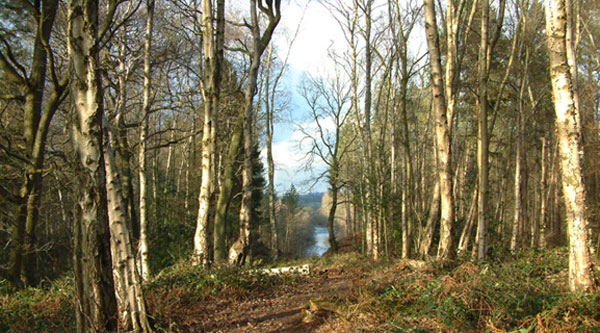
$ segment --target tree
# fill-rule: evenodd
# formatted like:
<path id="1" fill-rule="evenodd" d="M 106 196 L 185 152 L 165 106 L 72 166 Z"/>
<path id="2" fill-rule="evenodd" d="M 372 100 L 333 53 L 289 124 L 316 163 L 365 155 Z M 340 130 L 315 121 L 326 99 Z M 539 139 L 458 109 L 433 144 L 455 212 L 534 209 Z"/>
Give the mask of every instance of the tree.
<path id="1" fill-rule="evenodd" d="M 281 223 L 277 225 L 284 229 L 282 233 L 282 238 L 280 239 L 281 245 L 281 250 L 289 254 L 294 253 L 293 241 L 299 236 L 293 231 L 296 231 L 301 219 L 301 207 L 299 201 L 299 195 L 293 183 L 289 188 L 283 195 L 280 200 L 279 210 Z"/>
<path id="2" fill-rule="evenodd" d="M 335 238 L 334 223 L 338 201 L 338 194 L 345 182 L 341 178 L 341 166 L 351 146 L 354 142 L 354 137 L 342 139 L 342 131 L 351 113 L 349 105 L 351 98 L 351 90 L 339 72 L 329 79 L 316 78 L 308 78 L 301 88 L 301 93 L 310 109 L 313 124 L 308 128 L 299 128 L 304 135 L 304 140 L 309 140 L 309 164 L 316 158 L 322 161 L 327 167 L 327 171 L 319 176 L 315 181 L 326 175 L 329 183 L 329 192 L 331 196 L 331 204 L 327 221 L 330 247 L 333 251 L 337 251 L 337 243 Z"/>
<path id="3" fill-rule="evenodd" d="M 404 156 L 404 173 L 403 177 L 401 219 L 402 231 L 402 257 L 407 259 L 410 255 L 412 242 L 410 232 L 413 228 L 414 223 L 414 205 L 415 201 L 414 171 L 413 150 L 411 146 L 411 137 L 409 129 L 409 99 L 408 92 L 410 79 L 418 72 L 418 60 L 411 61 L 409 54 L 409 40 L 420 15 L 422 7 L 410 1 L 402 13 L 402 7 L 398 1 L 389 2 L 390 25 L 392 30 L 394 45 L 397 49 L 393 53 L 391 60 L 397 57 L 400 63 L 398 72 L 399 89 L 398 100 L 400 104 L 402 127 L 402 139 L 398 138 L 397 112 L 395 104 L 392 116 L 392 168 L 392 182 L 393 196 L 397 193 L 396 171 L 396 153 L 398 149 L 399 141 L 402 141 Z M 393 199 L 389 202 L 395 203 Z"/>
<path id="4" fill-rule="evenodd" d="M 204 112 L 204 121 L 202 141 L 202 171 L 197 222 L 194 240 L 194 260 L 195 264 L 207 265 L 209 258 L 209 238 L 210 232 L 209 228 L 210 204 L 213 188 L 213 181 L 215 173 L 214 161 L 217 118 L 218 114 L 221 72 L 223 59 L 224 37 L 224 16 L 225 0 L 217 0 L 216 19 L 214 16 L 212 0 L 202 0 L 202 34 L 204 62 L 202 85 Z M 216 30 L 213 24 L 214 19 L 217 23 Z"/>
<path id="5" fill-rule="evenodd" d="M 242 142 L 242 129 L 244 117 L 240 114 L 234 126 L 230 142 L 227 153 L 224 157 L 224 169 L 222 177 L 223 178 L 217 202 L 215 217 L 214 248 L 214 252 L 215 261 L 219 263 L 226 261 L 228 253 L 226 246 L 226 215 L 231 202 L 233 183 L 235 179 L 234 168 L 240 149 Z"/>
<path id="6" fill-rule="evenodd" d="M 452 260 L 455 256 L 455 243 L 453 234 L 454 222 L 454 208 L 452 190 L 451 152 L 450 137 L 450 124 L 452 120 L 453 107 L 447 107 L 443 87 L 442 70 L 439 38 L 437 28 L 434 0 L 424 0 L 425 10 L 425 24 L 430 57 L 432 94 L 434 103 L 435 119 L 436 144 L 438 157 L 438 174 L 440 185 L 441 207 L 440 240 L 438 251 L 438 258 Z M 448 17 L 449 23 L 454 13 L 454 0 L 448 0 Z M 449 36 L 454 35 L 455 24 L 450 24 L 451 28 L 447 31 Z M 453 55 L 448 51 L 448 67 L 452 62 Z M 448 88 L 446 92 L 448 99 L 454 99 L 453 93 L 448 94 Z M 452 68 L 447 68 L 446 72 L 452 72 Z M 446 86 L 452 86 L 451 82 L 446 82 Z M 451 81 L 454 79 L 446 77 L 446 81 Z"/>
<path id="7" fill-rule="evenodd" d="M 147 280 L 150 276 L 150 272 L 148 260 L 148 220 L 147 213 L 148 199 L 146 157 L 147 151 L 148 123 L 150 115 L 151 101 L 150 102 L 151 86 L 151 75 L 150 62 L 152 42 L 152 34 L 154 10 L 155 5 L 154 0 L 146 0 L 147 13 L 146 26 L 146 31 L 144 47 L 144 73 L 142 111 L 142 122 L 140 130 L 139 161 L 139 188 L 140 196 L 139 211 L 140 215 L 139 228 L 139 233 L 140 237 L 138 247 L 138 256 L 140 273 L 143 280 Z"/>
<path id="8" fill-rule="evenodd" d="M 58 69 L 50 42 L 58 6 L 58 0 L 46 0 L 33 3 L 24 3 L 25 10 L 33 19 L 34 41 L 30 57 L 31 61 L 29 72 L 19 62 L 10 44 L 0 35 L 5 51 L 0 50 L 0 68 L 9 82 L 17 86 L 19 94 L 0 94 L 0 100 L 16 100 L 22 103 L 24 113 L 22 130 L 25 143 L 24 153 L 13 151 L 11 141 L 1 145 L 3 151 L 25 165 L 24 177 L 17 195 L 12 195 L 11 191 L 0 186 L 0 193 L 18 206 L 13 230 L 9 272 L 8 280 L 16 287 L 34 283 L 35 233 L 40 213 L 44 164 L 47 138 L 51 122 L 59 106 L 65 97 L 68 80 L 68 76 L 59 77 Z M 47 71 L 52 83 L 51 95 L 45 98 Z"/>
<path id="9" fill-rule="evenodd" d="M 278 69 L 275 64 L 277 59 L 274 55 L 273 44 L 269 45 L 266 63 L 264 82 L 265 87 L 264 92 L 264 101 L 266 121 L 265 128 L 267 156 L 268 188 L 269 221 L 271 233 L 271 255 L 273 259 L 277 259 L 279 252 L 277 246 L 279 242 L 278 239 L 276 214 L 275 199 L 275 167 L 273 157 L 272 147 L 273 143 L 275 115 L 278 110 L 276 102 L 281 92 L 278 90 L 283 76 L 286 71 L 288 60 L 295 40 L 298 34 L 300 27 L 300 21 L 293 37 L 289 44 L 288 51 Z"/>
<path id="10" fill-rule="evenodd" d="M 271 68 L 273 60 L 273 47 L 270 45 L 268 52 L 265 83 L 266 87 L 265 92 L 266 130 L 267 163 L 268 171 L 268 180 L 269 222 L 271 230 L 271 254 L 274 260 L 279 256 L 278 239 L 275 200 L 275 186 L 274 182 L 275 176 L 275 171 L 272 148 L 272 145 L 274 133 L 274 119 L 275 95 L 278 83 L 284 71 L 284 66 L 281 70 L 277 76 L 276 74 L 272 89 L 270 84 L 271 72 Z"/>
<path id="11" fill-rule="evenodd" d="M 563 0 L 545 0 L 546 31 L 550 63 L 550 74 L 556 119 L 557 137 L 559 141 L 562 184 L 566 213 L 566 217 L 569 236 L 569 285 L 571 290 L 587 293 L 595 292 L 597 285 L 594 277 L 593 266 L 589 246 L 589 225 L 587 207 L 588 198 L 583 177 L 583 153 L 580 111 L 576 102 L 578 92 L 573 82 L 572 71 L 576 71 L 576 64 L 569 62 L 567 54 L 567 34 L 568 18 L 566 8 L 570 2 Z"/>
<path id="12" fill-rule="evenodd" d="M 146 311 L 145 301 L 141 283 L 142 279 L 137 269 L 136 260 L 128 228 L 131 224 L 128 217 L 121 182 L 115 160 L 114 146 L 116 146 L 116 135 L 109 130 L 106 130 L 105 137 L 104 158 L 106 173 L 106 184 L 108 215 L 110 228 L 110 243 L 113 266 L 113 273 L 117 303 L 119 310 L 120 329 L 147 332 L 152 332 Z"/>
<path id="13" fill-rule="evenodd" d="M 78 332 L 103 331 L 113 331 L 117 329 L 116 305 L 111 261 L 109 224 L 107 211 L 106 182 L 103 148 L 103 96 L 99 65 L 99 57 L 101 38 L 107 31 L 109 24 L 105 24 L 100 31 L 98 22 L 99 4 L 97 0 L 70 0 L 68 8 L 68 47 L 72 82 L 71 86 L 74 103 L 73 139 L 81 165 L 80 179 L 82 191 L 78 207 L 79 219 L 75 224 L 74 259 L 74 267 L 76 298 L 76 318 Z M 119 3 L 111 1 L 112 15 Z M 110 21 L 110 15 L 106 20 Z"/>
<path id="14" fill-rule="evenodd" d="M 270 0 L 266 1 L 260 0 L 250 0 L 250 16 L 251 21 L 248 27 L 251 32 L 251 51 L 248 51 L 250 62 L 244 97 L 244 110 L 243 135 L 244 159 L 242 173 L 242 202 L 239 215 L 240 227 L 240 236 L 232 246 L 228 255 L 230 263 L 244 264 L 249 250 L 251 237 L 251 221 L 253 208 L 252 191 L 253 170 L 252 161 L 252 151 L 254 147 L 253 114 L 254 97 L 256 93 L 258 75 L 261 57 L 269 43 L 275 29 L 281 18 L 281 0 Z M 268 21 L 267 25 L 262 32 L 259 22 L 259 11 L 267 17 Z"/>

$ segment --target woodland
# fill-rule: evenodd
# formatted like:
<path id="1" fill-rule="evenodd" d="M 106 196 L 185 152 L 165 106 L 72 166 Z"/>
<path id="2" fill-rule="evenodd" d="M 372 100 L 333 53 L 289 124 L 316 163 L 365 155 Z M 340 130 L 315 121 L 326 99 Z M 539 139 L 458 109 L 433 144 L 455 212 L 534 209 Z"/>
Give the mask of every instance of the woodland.
<path id="1" fill-rule="evenodd" d="M 600 257 L 600 49 L 600 1 L 589 0 L 0 0 L 0 332 L 205 332 L 333 332 L 362 331 L 459 332 L 463 331 L 516 332 L 594 331 L 600 327 L 599 261 Z M 305 3 L 323 8 L 334 21 L 342 37 L 325 55 L 332 66 L 318 74 L 304 73 L 299 83 L 292 85 L 290 60 L 303 20 L 293 29 L 284 29 L 286 7 Z M 279 157 L 273 147 L 282 123 L 293 123 L 302 112 L 310 121 L 293 125 L 301 137 L 303 169 L 316 171 L 308 182 L 326 184 L 328 192 L 303 194 L 292 184 L 277 186 Z M 318 230 L 325 230 L 328 250 L 324 255 L 311 257 Z M 291 268 L 309 267 L 307 272 L 278 274 Z M 302 110 L 293 104 L 291 95 L 301 96 Z"/>

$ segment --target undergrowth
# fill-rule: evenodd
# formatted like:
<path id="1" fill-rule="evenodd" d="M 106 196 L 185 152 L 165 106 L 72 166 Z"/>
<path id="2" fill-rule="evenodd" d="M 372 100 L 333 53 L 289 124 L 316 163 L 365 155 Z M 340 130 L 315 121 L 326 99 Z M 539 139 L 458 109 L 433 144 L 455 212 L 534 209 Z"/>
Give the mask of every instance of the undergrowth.
<path id="1" fill-rule="evenodd" d="M 42 282 L 40 287 L 34 288 L 27 288 L 16 292 L 10 289 L 6 281 L 0 281 L 0 332 L 70 332 L 75 330 L 73 303 L 74 303 L 73 282 L 72 277 L 66 277 L 50 282 Z"/>
<path id="2" fill-rule="evenodd" d="M 466 260 L 442 267 L 429 262 L 425 269 L 413 270 L 402 260 L 391 260 L 376 262 L 356 253 L 347 253 L 284 263 L 288 265 L 309 263 L 315 275 L 327 270 L 339 272 L 358 282 L 349 292 L 334 296 L 333 302 L 341 305 L 344 320 L 351 324 L 350 330 L 359 331 L 404 332 L 460 332 L 467 331 L 490 332 L 600 332 L 600 294 L 586 296 L 569 293 L 567 282 L 567 253 L 565 247 L 544 252 L 526 251 L 503 261 L 495 260 L 476 264 Z M 178 331 L 186 327 L 203 327 L 198 318 L 210 311 L 220 311 L 240 300 L 262 297 L 270 293 L 281 293 L 311 283 L 311 278 L 297 275 L 272 276 L 233 267 L 217 267 L 207 270 L 179 262 L 156 275 L 145 287 L 148 309 L 158 331 Z M 74 330 L 73 304 L 74 300 L 72 277 L 65 277 L 56 281 L 43 283 L 38 287 L 16 291 L 8 289 L 6 281 L 0 281 L 0 332 L 65 332 Z"/>
<path id="3" fill-rule="evenodd" d="M 207 304 L 219 303 L 224 305 L 237 300 L 253 297 L 276 286 L 293 286 L 301 282 L 304 278 L 298 275 L 270 276 L 254 271 L 232 267 L 215 267 L 209 270 L 193 266 L 183 261 L 162 271 L 144 286 L 146 301 L 151 318 L 158 331 L 175 330 L 179 327 L 198 324 L 195 320 L 195 313 L 205 311 Z M 0 281 L 0 332 L 70 332 L 75 330 L 73 278 L 67 277 L 53 282 L 42 283 L 40 287 L 16 291 L 9 288 L 7 281 Z"/>
<path id="4" fill-rule="evenodd" d="M 424 271 L 394 271 L 394 265 L 386 265 L 381 275 L 386 278 L 366 284 L 354 301 L 349 303 L 347 315 L 356 317 L 361 328 L 378 331 L 419 332 L 439 331 L 538 332 L 600 332 L 600 295 L 575 295 L 568 292 L 566 271 L 567 265 L 567 254 L 565 248 L 544 252 L 530 251 L 520 254 L 518 258 L 500 262 L 488 262 L 477 264 L 466 261 L 447 269 L 436 268 Z"/>

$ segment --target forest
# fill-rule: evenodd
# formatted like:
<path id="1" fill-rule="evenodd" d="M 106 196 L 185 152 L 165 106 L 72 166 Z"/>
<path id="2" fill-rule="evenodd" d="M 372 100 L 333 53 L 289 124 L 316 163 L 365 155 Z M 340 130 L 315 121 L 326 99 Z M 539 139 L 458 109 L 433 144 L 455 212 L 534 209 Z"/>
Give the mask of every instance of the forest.
<path id="1" fill-rule="evenodd" d="M 358 331 L 397 332 L 589 332 L 600 328 L 600 57 L 600 1 L 589 0 L 0 0 L 0 332 L 337 332 Z M 322 67 L 307 70 L 296 68 L 292 59 L 309 55 L 312 45 L 330 45 L 318 54 Z M 336 31 L 337 39 L 324 41 L 316 33 L 298 45 L 303 31 Z M 295 149 L 281 152 L 280 143 L 292 131 Z M 299 162 L 297 169 L 289 169 L 288 154 Z M 317 10 L 328 19 L 311 17 Z"/>

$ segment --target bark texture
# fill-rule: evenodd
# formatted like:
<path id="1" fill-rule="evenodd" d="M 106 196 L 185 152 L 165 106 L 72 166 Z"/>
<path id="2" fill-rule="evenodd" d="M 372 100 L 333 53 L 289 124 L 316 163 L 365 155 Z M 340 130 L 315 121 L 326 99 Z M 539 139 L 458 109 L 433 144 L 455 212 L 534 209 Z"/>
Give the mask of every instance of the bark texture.
<path id="1" fill-rule="evenodd" d="M 119 313 L 119 328 L 126 331 L 145 332 L 152 332 L 148 319 L 140 275 L 137 270 L 137 266 L 128 228 L 127 205 L 124 199 L 122 187 L 115 161 L 114 147 L 116 142 L 113 133 L 107 130 L 108 139 L 105 148 L 106 187 L 107 195 L 108 215 L 110 227 L 110 242 L 113 266 L 113 275 L 115 286 L 115 292 Z"/>
<path id="2" fill-rule="evenodd" d="M 559 148 L 563 195 L 566 211 L 566 216 L 569 239 L 569 284 L 571 290 L 587 293 L 595 292 L 597 285 L 593 273 L 593 263 L 588 245 L 589 229 L 588 215 L 586 211 L 588 198 L 584 187 L 582 134 L 580 112 L 575 101 L 577 93 L 572 82 L 571 67 L 567 59 L 566 30 L 567 25 L 565 4 L 565 0 L 546 0 L 545 6 L 546 22 L 546 29 L 550 62 L 550 73 L 556 120 L 557 138 L 559 142 Z"/>
<path id="3" fill-rule="evenodd" d="M 436 19 L 434 0 L 424 0 L 425 10 L 425 23 L 427 39 L 430 57 L 433 101 L 434 101 L 435 121 L 435 133 L 438 156 L 438 172 L 441 202 L 440 235 L 440 241 L 438 249 L 438 258 L 443 260 L 447 259 L 450 260 L 454 259 L 456 254 L 455 247 L 455 242 L 453 234 L 454 224 L 454 210 L 452 188 L 451 152 L 450 135 L 451 109 L 447 109 L 446 99 L 444 95 L 444 88 L 442 76 L 442 71 L 440 50 Z"/>
<path id="4" fill-rule="evenodd" d="M 70 0 L 68 8 L 68 49 L 70 61 L 72 96 L 75 104 L 73 122 L 73 140 L 81 165 L 81 197 L 79 201 L 79 218 L 75 223 L 74 262 L 76 301 L 76 319 L 78 332 L 92 332 L 115 331 L 117 327 L 116 305 L 112 272 L 112 261 L 110 249 L 110 235 L 107 210 L 106 187 L 103 147 L 103 117 L 102 92 L 98 59 L 99 55 L 98 44 L 98 0 Z"/>
<path id="5" fill-rule="evenodd" d="M 142 123 L 140 134 L 139 163 L 140 204 L 140 237 L 138 247 L 138 253 L 140 273 L 143 280 L 148 280 L 150 273 L 148 259 L 149 244 L 148 243 L 148 217 L 147 211 L 148 201 L 147 178 L 147 161 L 146 157 L 147 149 L 148 123 L 150 114 L 151 100 L 150 102 L 151 84 L 150 56 L 152 41 L 152 30 L 154 10 L 154 0 L 147 0 L 147 9 L 146 30 L 144 48 L 144 80 L 143 84 Z"/>
<path id="6" fill-rule="evenodd" d="M 194 253 L 193 258 L 195 264 L 208 265 L 210 254 L 209 234 L 210 236 L 209 224 L 212 192 L 214 188 L 213 182 L 215 173 L 215 149 L 216 131 L 219 102 L 221 67 L 223 55 L 224 13 L 224 0 L 217 1 L 216 16 L 217 27 L 215 32 L 214 24 L 215 19 L 212 0 L 202 0 L 202 34 L 204 61 L 202 91 L 204 110 L 204 120 L 202 141 L 201 170 L 201 184 L 199 196 L 199 203 L 194 242 Z"/>
<path id="7" fill-rule="evenodd" d="M 488 77 L 488 32 L 489 10 L 489 0 L 481 0 L 481 39 L 479 53 L 479 103 L 478 126 L 477 162 L 478 166 L 478 187 L 479 188 L 477 218 L 478 221 L 476 242 L 478 247 L 477 252 L 477 260 L 485 260 L 487 256 L 487 220 L 486 215 L 488 208 L 488 144 L 488 127 L 487 123 L 488 103 L 488 89 L 487 85 Z"/>

